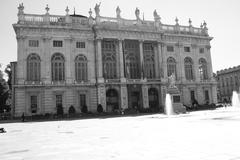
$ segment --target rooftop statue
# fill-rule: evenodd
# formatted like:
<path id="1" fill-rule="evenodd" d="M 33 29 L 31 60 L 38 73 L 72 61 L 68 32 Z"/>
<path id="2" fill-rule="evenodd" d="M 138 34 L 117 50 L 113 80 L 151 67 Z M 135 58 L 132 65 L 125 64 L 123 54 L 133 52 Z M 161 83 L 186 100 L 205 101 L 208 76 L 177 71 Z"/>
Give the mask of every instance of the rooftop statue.
<path id="1" fill-rule="evenodd" d="M 140 16 L 140 11 L 137 7 L 135 11 L 136 19 L 139 20 L 140 20 L 139 14 Z"/>
<path id="2" fill-rule="evenodd" d="M 94 9 L 95 9 L 95 12 L 96 16 L 100 16 L 100 9 L 101 1 L 98 5 L 97 2 Z"/>
<path id="3" fill-rule="evenodd" d="M 120 14 L 121 12 L 120 7 L 119 9 L 119 5 L 116 9 L 117 18 L 121 18 Z"/>
<path id="4" fill-rule="evenodd" d="M 155 9 L 153 14 L 155 22 L 156 21 L 160 21 L 160 17 L 157 13 L 156 9 Z"/>

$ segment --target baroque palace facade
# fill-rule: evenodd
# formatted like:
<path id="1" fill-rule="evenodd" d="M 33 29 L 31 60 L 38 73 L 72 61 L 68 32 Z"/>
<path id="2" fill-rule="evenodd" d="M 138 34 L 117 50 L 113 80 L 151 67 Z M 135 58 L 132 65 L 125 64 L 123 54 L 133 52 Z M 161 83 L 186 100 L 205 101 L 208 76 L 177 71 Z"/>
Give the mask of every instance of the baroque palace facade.
<path id="1" fill-rule="evenodd" d="M 217 72 L 217 77 L 216 77 L 218 84 L 218 101 L 223 102 L 231 102 L 233 91 L 235 91 L 239 93 L 240 81 L 240 66 L 236 66 L 234 67 L 218 71 Z"/>
<path id="2" fill-rule="evenodd" d="M 70 16 L 68 7 L 66 10 L 66 14 L 62 16 L 49 14 L 49 6 L 46 7 L 46 13 L 42 15 L 29 14 L 25 14 L 23 3 L 18 6 L 18 22 L 12 25 L 16 33 L 17 43 L 17 62 L 12 62 L 13 76 L 13 115 L 20 116 L 23 112 L 27 115 L 51 113 L 56 113 L 58 106 L 62 106 L 66 114 L 70 106 L 74 106 L 77 112 L 81 112 L 81 107 L 86 105 L 89 111 L 96 112 L 98 103 L 103 106 L 104 111 L 111 112 L 118 109 L 137 108 L 156 108 L 162 111 L 165 103 L 165 98 L 167 91 L 169 77 L 174 76 L 176 85 L 181 93 L 181 102 L 185 105 L 190 106 L 193 100 L 197 100 L 199 104 L 210 103 L 216 103 L 217 99 L 216 89 L 217 85 L 212 76 L 212 64 L 210 50 L 210 42 L 212 38 L 208 36 L 208 31 L 205 21 L 199 28 L 193 27 L 189 18 L 189 26 L 180 26 L 176 17 L 176 25 L 170 25 L 162 24 L 160 17 L 155 10 L 153 13 L 154 21 L 148 21 L 140 18 L 140 10 L 136 8 L 135 13 L 136 19 L 132 20 L 125 19 L 121 17 L 121 11 L 118 6 L 116 10 L 116 17 L 104 17 L 100 15 L 100 4 L 96 4 L 95 9 L 95 16 L 93 18 L 91 8 L 88 17 L 74 14 Z"/>

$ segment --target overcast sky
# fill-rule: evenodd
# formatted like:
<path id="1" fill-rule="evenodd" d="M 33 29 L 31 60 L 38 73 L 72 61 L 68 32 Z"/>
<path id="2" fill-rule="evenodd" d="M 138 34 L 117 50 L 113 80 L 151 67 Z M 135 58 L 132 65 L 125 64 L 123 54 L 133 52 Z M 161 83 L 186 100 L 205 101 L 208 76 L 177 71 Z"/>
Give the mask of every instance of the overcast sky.
<path id="1" fill-rule="evenodd" d="M 50 14 L 65 15 L 65 9 L 67 5 L 70 9 L 70 13 L 73 13 L 74 6 L 76 10 L 76 14 L 88 15 L 89 8 L 94 8 L 95 4 L 101 2 L 100 11 L 100 15 L 104 16 L 115 17 L 116 15 L 115 9 L 118 5 L 121 10 L 121 17 L 128 19 L 135 19 L 135 9 L 137 6 L 140 10 L 140 17 L 143 17 L 143 12 L 145 20 L 153 20 L 153 12 L 155 8 L 161 17 L 161 22 L 165 24 L 175 24 L 175 17 L 178 17 L 180 25 L 188 25 L 188 19 L 191 18 L 193 26 L 198 27 L 205 20 L 209 29 L 209 35 L 215 38 L 211 42 L 211 49 L 213 68 L 214 73 L 218 70 L 240 65 L 240 45 L 239 41 L 240 35 L 240 0 L 169 0 L 113 0 L 1 0 L 0 11 L 1 28 L 0 31 L 0 63 L 6 65 L 12 61 L 16 61 L 17 57 L 17 47 L 16 36 L 14 31 L 12 25 L 17 22 L 18 3 L 23 3 L 25 8 L 23 12 L 31 14 L 45 14 L 45 8 L 48 3 L 50 10 Z"/>

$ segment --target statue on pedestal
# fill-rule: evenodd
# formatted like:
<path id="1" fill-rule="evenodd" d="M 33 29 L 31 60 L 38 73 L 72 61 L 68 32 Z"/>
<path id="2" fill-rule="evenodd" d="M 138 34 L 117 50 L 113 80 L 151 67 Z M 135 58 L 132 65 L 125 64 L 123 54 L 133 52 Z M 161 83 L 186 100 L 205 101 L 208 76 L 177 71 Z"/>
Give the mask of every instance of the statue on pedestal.
<path id="1" fill-rule="evenodd" d="M 140 20 L 139 14 L 140 16 L 140 11 L 137 7 L 135 11 L 136 19 L 139 20 Z"/>
<path id="2" fill-rule="evenodd" d="M 156 10 L 155 9 L 153 14 L 154 18 L 155 21 L 160 21 L 160 19 L 161 19 L 159 15 L 158 15 Z"/>
<path id="3" fill-rule="evenodd" d="M 169 84 L 169 88 L 173 88 L 177 86 L 175 86 L 176 81 L 175 78 L 175 74 L 173 72 L 172 75 L 168 77 Z"/>
<path id="4" fill-rule="evenodd" d="M 100 16 L 100 8 L 101 2 L 98 4 L 96 4 L 94 10 L 95 8 L 95 12 L 96 16 Z"/>
<path id="5" fill-rule="evenodd" d="M 120 14 L 121 12 L 121 11 L 119 7 L 119 6 L 116 8 L 116 12 L 117 18 L 121 18 Z"/>

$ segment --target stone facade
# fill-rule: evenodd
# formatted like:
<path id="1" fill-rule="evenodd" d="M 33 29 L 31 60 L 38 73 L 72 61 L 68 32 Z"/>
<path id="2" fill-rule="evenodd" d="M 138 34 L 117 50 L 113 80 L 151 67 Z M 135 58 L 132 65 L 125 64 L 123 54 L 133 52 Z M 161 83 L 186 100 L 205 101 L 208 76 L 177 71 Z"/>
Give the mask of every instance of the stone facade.
<path id="1" fill-rule="evenodd" d="M 26 115 L 38 114 L 57 113 L 57 106 L 62 106 L 66 114 L 70 106 L 74 106 L 77 112 L 81 112 L 81 106 L 86 105 L 89 111 L 96 112 L 97 104 L 101 104 L 104 110 L 109 112 L 120 109 L 133 108 L 153 108 L 162 111 L 165 103 L 166 89 L 168 85 L 168 77 L 175 73 L 176 80 L 176 84 L 181 94 L 181 100 L 184 105 L 191 105 L 194 98 L 201 104 L 207 103 L 216 103 L 216 83 L 212 76 L 212 64 L 210 50 L 210 42 L 212 38 L 208 36 L 208 31 L 205 21 L 200 28 L 193 27 L 189 19 L 189 26 L 182 26 L 178 24 L 178 20 L 176 17 L 176 25 L 170 25 L 162 24 L 160 16 L 154 11 L 154 21 L 143 20 L 139 18 L 139 9 L 135 10 L 136 20 L 130 20 L 121 18 L 121 11 L 118 6 L 116 10 L 116 17 L 104 17 L 100 15 L 100 5 L 95 5 L 95 11 L 96 17 L 92 17 L 92 10 L 89 11 L 89 17 L 78 15 L 70 15 L 67 7 L 65 16 L 50 15 L 48 5 L 44 15 L 39 15 L 25 14 L 23 3 L 18 6 L 18 22 L 13 25 L 17 39 L 17 62 L 11 64 L 16 70 L 14 76 L 13 95 L 14 113 L 15 116 L 20 116 L 24 111 Z"/>
<path id="2" fill-rule="evenodd" d="M 217 70 L 217 74 L 216 78 L 218 83 L 218 101 L 221 102 L 228 101 L 226 102 L 231 102 L 231 99 L 233 91 L 235 91 L 239 92 L 240 80 L 240 66 L 236 66 L 236 67 L 226 69 L 218 71 Z"/>

